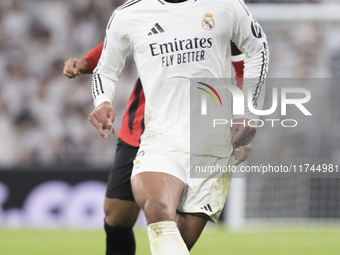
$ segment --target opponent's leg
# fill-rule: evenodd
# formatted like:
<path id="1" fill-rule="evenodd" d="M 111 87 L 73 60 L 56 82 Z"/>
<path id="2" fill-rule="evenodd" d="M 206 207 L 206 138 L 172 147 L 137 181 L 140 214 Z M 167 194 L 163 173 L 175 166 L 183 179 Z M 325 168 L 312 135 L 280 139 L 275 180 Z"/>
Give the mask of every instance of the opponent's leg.
<path id="1" fill-rule="evenodd" d="M 113 198 L 107 198 L 106 196 L 104 204 L 105 218 L 105 222 L 109 225 L 119 227 L 133 227 L 138 217 L 140 210 L 140 209 L 135 201 L 129 201 Z"/>
<path id="2" fill-rule="evenodd" d="M 152 255 L 188 255 L 189 252 L 185 244 L 177 227 L 176 220 L 176 210 L 179 199 L 184 188 L 184 183 L 179 179 L 169 174 L 157 172 L 143 172 L 134 176 L 131 182 L 135 200 L 141 209 L 144 211 L 148 225 L 148 233 Z"/>
<path id="3" fill-rule="evenodd" d="M 177 211 L 177 215 L 176 220 L 178 228 L 182 236 L 182 237 L 188 248 L 190 251 L 198 239 L 204 228 L 209 218 L 206 214 L 200 213 L 185 213 Z"/>
<path id="4" fill-rule="evenodd" d="M 106 255 L 135 255 L 135 239 L 132 229 L 137 219 L 140 209 L 134 201 L 134 198 L 132 192 L 130 179 L 133 166 L 133 162 L 139 147 L 134 147 L 119 139 L 117 146 L 116 154 L 113 166 L 109 176 L 105 201 L 104 205 L 105 217 L 105 224 L 104 228 L 106 233 Z"/>
<path id="5" fill-rule="evenodd" d="M 138 217 L 140 210 L 136 203 L 133 201 L 127 201 L 118 199 L 106 198 L 104 203 L 105 219 L 105 224 L 104 228 L 106 233 L 106 255 L 134 255 L 136 250 L 135 245 L 135 240 L 133 231 L 133 227 Z"/>

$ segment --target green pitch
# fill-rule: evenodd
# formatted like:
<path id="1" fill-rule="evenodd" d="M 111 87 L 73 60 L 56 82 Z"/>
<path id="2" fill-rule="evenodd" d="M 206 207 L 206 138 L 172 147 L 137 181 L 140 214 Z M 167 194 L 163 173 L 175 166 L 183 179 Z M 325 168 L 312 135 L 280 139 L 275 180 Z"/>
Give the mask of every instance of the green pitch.
<path id="1" fill-rule="evenodd" d="M 195 255 L 216 255 L 223 254 L 232 255 L 296 255 L 340 255 L 340 228 L 328 228 L 298 229 L 287 228 L 283 230 L 276 229 L 269 231 L 256 231 L 245 233 L 231 233 L 222 228 L 207 228 L 190 254 Z M 103 231 L 85 231 L 57 230 L 12 230 L 0 229 L 0 255 L 94 255 L 106 254 L 104 244 L 105 236 Z M 149 246 L 146 231 L 138 228 L 135 232 L 137 241 L 137 255 L 150 254 Z"/>

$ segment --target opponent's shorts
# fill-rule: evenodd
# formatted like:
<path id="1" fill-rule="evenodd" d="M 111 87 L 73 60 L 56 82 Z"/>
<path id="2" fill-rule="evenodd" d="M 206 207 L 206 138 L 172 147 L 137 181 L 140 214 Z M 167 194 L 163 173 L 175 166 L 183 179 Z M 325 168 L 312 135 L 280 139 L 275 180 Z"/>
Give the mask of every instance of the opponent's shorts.
<path id="1" fill-rule="evenodd" d="M 134 199 L 131 187 L 131 175 L 133 166 L 133 162 L 136 156 L 138 149 L 138 147 L 131 146 L 119 138 L 116 149 L 116 153 L 113 165 L 110 172 L 107 185 L 106 198 L 116 198 L 129 201 L 134 201 Z"/>
<path id="2" fill-rule="evenodd" d="M 160 142 L 155 139 L 147 138 L 143 139 L 135 159 L 131 179 L 136 175 L 142 172 L 160 172 L 172 175 L 176 177 L 185 183 L 185 187 L 176 210 L 187 213 L 203 213 L 209 216 L 212 222 L 217 222 L 224 206 L 230 185 L 231 179 L 230 173 L 216 172 L 209 174 L 209 178 L 196 178 L 200 176 L 198 175 L 194 178 L 190 176 L 190 171 L 195 171 L 195 166 L 224 166 L 233 165 L 234 161 L 234 153 L 228 157 L 222 158 L 196 155 L 180 152 L 172 152 L 167 150 Z"/>

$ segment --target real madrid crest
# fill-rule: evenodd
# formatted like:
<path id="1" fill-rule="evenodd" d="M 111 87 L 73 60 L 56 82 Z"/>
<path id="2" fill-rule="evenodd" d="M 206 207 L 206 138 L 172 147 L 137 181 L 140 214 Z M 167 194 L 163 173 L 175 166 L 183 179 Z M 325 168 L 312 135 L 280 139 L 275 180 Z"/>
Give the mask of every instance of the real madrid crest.
<path id="1" fill-rule="evenodd" d="M 207 30 L 210 30 L 214 28 L 215 24 L 215 22 L 213 18 L 211 17 L 214 16 L 210 13 L 206 13 L 204 19 L 202 21 L 202 27 Z"/>

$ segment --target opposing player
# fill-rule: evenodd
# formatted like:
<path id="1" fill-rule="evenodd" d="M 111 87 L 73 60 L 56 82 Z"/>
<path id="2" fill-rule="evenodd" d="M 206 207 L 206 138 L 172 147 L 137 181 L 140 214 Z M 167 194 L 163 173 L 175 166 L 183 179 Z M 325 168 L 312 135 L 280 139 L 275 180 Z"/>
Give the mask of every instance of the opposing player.
<path id="1" fill-rule="evenodd" d="M 178 3 L 159 0 L 132 0 L 118 8 L 112 16 L 107 28 L 107 37 L 100 61 L 93 75 L 92 90 L 97 111 L 90 119 L 101 134 L 104 129 L 112 130 L 115 113 L 111 106 L 117 76 L 123 68 L 125 56 L 134 51 L 136 63 L 143 83 L 146 100 L 145 115 L 146 125 L 132 175 L 132 186 L 135 200 L 145 214 L 148 224 L 148 231 L 152 254 L 187 254 L 198 238 L 208 219 L 216 222 L 222 209 L 231 179 L 221 178 L 191 179 L 189 175 L 190 169 L 190 159 L 203 163 L 209 162 L 221 165 L 231 165 L 233 161 L 233 149 L 251 142 L 254 137 L 256 129 L 246 124 L 237 124 L 232 126 L 230 131 L 202 137 L 208 143 L 198 148 L 190 148 L 189 108 L 189 80 L 194 77 L 215 78 L 225 77 L 227 70 L 229 43 L 231 39 L 246 54 L 245 65 L 245 78 L 255 78 L 243 84 L 244 92 L 253 87 L 252 103 L 260 109 L 263 102 L 263 80 L 267 72 L 268 50 L 265 35 L 244 4 L 238 0 L 216 0 L 212 2 L 191 0 Z M 246 120 L 256 118 L 247 108 L 243 117 L 236 117 L 237 122 L 250 123 Z M 227 119 L 231 117 L 230 102 L 223 110 Z M 224 150 L 213 147 L 214 142 L 223 143 Z M 205 203 L 209 210 L 202 209 Z"/>

